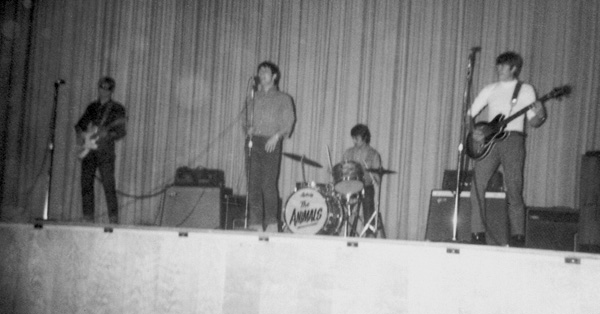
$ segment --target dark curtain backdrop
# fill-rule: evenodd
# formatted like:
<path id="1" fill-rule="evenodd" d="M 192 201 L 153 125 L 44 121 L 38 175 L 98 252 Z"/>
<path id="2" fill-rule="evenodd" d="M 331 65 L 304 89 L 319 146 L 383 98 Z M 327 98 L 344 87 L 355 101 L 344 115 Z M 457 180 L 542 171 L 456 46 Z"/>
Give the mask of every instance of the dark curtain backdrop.
<path id="1" fill-rule="evenodd" d="M 444 169 L 456 169 L 468 58 L 471 47 L 481 46 L 473 71 L 473 94 L 494 79 L 493 58 L 507 49 L 521 52 L 526 63 L 520 77 L 535 86 L 539 96 L 559 85 L 572 84 L 575 92 L 568 99 L 548 102 L 549 119 L 541 129 L 528 130 L 525 199 L 530 206 L 578 206 L 580 156 L 587 151 L 600 149 L 599 83 L 600 79 L 599 0 L 514 0 L 412 1 L 230 0 L 148 1 L 42 0 L 34 1 L 4 1 L 2 8 L 2 32 L 0 77 L 2 125 L 1 132 L 2 220 L 27 221 L 43 215 L 49 160 L 48 147 L 55 81 L 60 78 L 67 82 L 59 90 L 50 201 L 47 218 L 67 221 L 80 219 L 79 162 L 75 155 L 74 125 L 88 103 L 97 97 L 96 83 L 100 76 L 109 75 L 118 81 L 114 98 L 125 105 L 129 115 L 128 134 L 118 145 L 116 174 L 122 222 L 134 225 L 155 225 L 161 212 L 164 189 L 172 183 L 178 166 L 217 168 L 225 171 L 226 183 L 237 194 L 246 194 L 241 111 L 249 80 L 260 61 L 271 60 L 282 68 L 281 89 L 294 96 L 298 120 L 292 138 L 285 141 L 284 151 L 305 155 L 328 167 L 328 147 L 335 165 L 352 142 L 349 133 L 355 123 L 367 123 L 372 130 L 372 144 L 381 154 L 384 167 L 398 172 L 384 178 L 381 193 L 382 214 L 388 238 L 418 240 L 424 238 L 431 190 L 440 188 Z M 284 202 L 302 176 L 300 163 L 283 158 L 279 185 Z M 332 182 L 327 170 L 307 167 L 307 179 L 319 182 Z M 105 211 L 103 192 L 97 187 L 98 205 Z"/>

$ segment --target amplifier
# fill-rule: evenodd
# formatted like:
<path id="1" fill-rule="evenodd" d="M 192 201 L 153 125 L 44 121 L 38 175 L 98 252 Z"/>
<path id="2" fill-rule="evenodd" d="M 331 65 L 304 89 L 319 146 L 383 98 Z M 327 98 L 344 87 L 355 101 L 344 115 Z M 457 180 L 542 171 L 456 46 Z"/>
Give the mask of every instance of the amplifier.
<path id="1" fill-rule="evenodd" d="M 432 190 L 429 208 L 425 240 L 448 242 L 452 241 L 453 235 L 453 218 L 455 206 L 455 199 L 453 191 L 445 190 Z M 486 220 L 486 224 L 488 228 L 486 237 L 488 244 L 495 245 L 506 245 L 508 242 L 508 222 L 506 206 L 506 197 L 504 192 L 486 192 L 485 197 L 487 211 Z M 464 242 L 470 242 L 471 236 L 471 213 L 470 192 L 466 191 L 460 194 L 458 211 L 457 232 L 457 241 Z"/>
<path id="2" fill-rule="evenodd" d="M 456 189 L 457 171 L 455 170 L 445 170 L 444 173 L 442 185 L 442 190 L 449 190 L 453 191 Z M 495 192 L 500 192 L 504 191 L 503 182 L 503 176 L 501 172 L 495 172 L 489 181 L 487 186 L 486 191 Z M 470 191 L 472 183 L 473 171 L 461 171 L 461 190 L 466 191 Z"/>
<path id="3" fill-rule="evenodd" d="M 161 226 L 215 229 L 221 227 L 222 199 L 223 189 L 216 187 L 200 187 L 174 186 L 167 189 L 161 219 Z"/>
<path id="4" fill-rule="evenodd" d="M 547 208 L 535 207 L 527 208 L 526 233 L 526 247 L 530 248 L 549 249 L 554 250 L 571 251 L 575 250 L 576 235 L 578 230 L 579 213 L 570 208 L 560 207 Z"/>

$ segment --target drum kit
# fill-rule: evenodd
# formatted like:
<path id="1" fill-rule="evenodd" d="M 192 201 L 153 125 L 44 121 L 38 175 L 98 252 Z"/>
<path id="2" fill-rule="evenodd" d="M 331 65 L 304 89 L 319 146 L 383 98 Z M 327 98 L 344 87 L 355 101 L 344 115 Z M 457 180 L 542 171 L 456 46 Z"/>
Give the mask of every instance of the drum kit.
<path id="1" fill-rule="evenodd" d="M 381 179 L 384 174 L 392 174 L 397 172 L 380 168 L 364 168 L 356 161 L 343 161 L 332 167 L 333 183 L 318 183 L 306 180 L 304 166 L 306 165 L 318 168 L 322 168 L 321 164 L 304 156 L 290 153 L 283 153 L 284 156 L 301 163 L 303 180 L 297 183 L 295 190 L 288 198 L 282 212 L 283 229 L 288 232 L 302 234 L 315 234 L 353 236 L 364 236 L 367 230 L 371 229 L 375 232 L 380 229 L 383 231 L 378 201 L 375 211 L 370 219 L 364 223 L 364 229 L 360 233 L 356 230 L 356 225 L 361 198 L 363 197 L 365 172 L 379 175 Z"/>

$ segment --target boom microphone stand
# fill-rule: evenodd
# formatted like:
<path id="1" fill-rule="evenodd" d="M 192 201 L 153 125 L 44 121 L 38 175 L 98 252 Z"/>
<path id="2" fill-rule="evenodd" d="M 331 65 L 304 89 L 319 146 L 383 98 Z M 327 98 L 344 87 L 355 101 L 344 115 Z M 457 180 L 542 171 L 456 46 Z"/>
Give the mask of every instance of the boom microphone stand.
<path id="1" fill-rule="evenodd" d="M 466 125 L 467 118 L 468 120 L 468 107 L 470 103 L 470 95 L 472 83 L 472 69 L 475 63 L 475 57 L 477 52 L 481 50 L 481 47 L 474 47 L 470 49 L 470 53 L 468 57 L 467 72 L 466 83 L 463 96 L 463 105 L 461 119 L 460 142 L 458 148 L 457 173 L 456 178 L 456 185 L 454 193 L 455 200 L 454 198 L 453 227 L 452 241 L 456 243 L 457 239 L 458 211 L 463 178 L 462 179 L 463 169 L 466 169 L 467 161 L 464 151 L 464 143 L 465 137 L 468 132 Z"/>

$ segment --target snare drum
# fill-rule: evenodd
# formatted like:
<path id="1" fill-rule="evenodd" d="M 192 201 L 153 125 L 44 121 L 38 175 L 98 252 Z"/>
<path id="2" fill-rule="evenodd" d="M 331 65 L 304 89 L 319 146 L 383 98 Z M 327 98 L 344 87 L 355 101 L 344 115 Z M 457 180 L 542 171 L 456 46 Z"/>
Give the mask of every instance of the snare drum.
<path id="1" fill-rule="evenodd" d="M 339 231 L 343 218 L 343 214 L 337 201 L 334 197 L 324 194 L 312 188 L 303 188 L 293 193 L 288 199 L 282 214 L 285 225 L 292 233 L 309 234 L 333 234 Z"/>
<path id="2" fill-rule="evenodd" d="M 344 195 L 354 194 L 359 192 L 363 189 L 364 185 L 363 180 L 363 173 L 362 166 L 358 162 L 352 161 L 344 161 L 334 166 L 333 171 L 332 169 L 335 184 L 334 187 L 337 192 Z"/>

